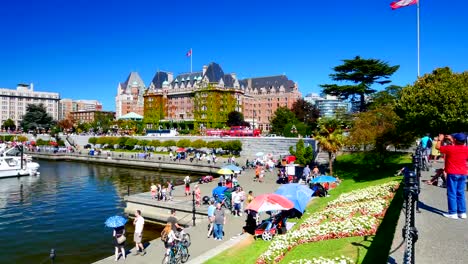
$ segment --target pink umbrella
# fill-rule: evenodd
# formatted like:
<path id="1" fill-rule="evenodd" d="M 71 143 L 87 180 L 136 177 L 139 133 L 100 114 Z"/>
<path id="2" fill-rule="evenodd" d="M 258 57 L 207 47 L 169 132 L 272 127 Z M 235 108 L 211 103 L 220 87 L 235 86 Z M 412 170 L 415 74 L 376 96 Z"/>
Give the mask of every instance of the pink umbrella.
<path id="1" fill-rule="evenodd" d="M 272 211 L 283 210 L 288 210 L 294 208 L 294 203 L 285 197 L 284 196 L 272 193 L 273 194 L 265 194 L 255 197 L 253 201 L 247 206 L 246 210 L 250 210 L 258 212 Z"/>

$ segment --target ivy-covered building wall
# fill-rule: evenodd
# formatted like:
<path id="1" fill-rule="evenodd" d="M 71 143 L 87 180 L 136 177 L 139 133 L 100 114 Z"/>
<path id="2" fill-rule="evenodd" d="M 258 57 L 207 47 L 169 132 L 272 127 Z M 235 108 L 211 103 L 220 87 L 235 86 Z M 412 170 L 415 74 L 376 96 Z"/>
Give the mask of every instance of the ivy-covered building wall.
<path id="1" fill-rule="evenodd" d="M 164 119 L 167 114 L 167 97 L 161 92 L 147 92 L 144 96 L 144 114 L 143 123 L 145 124 L 145 128 L 152 129 L 158 128 L 160 121 Z"/>

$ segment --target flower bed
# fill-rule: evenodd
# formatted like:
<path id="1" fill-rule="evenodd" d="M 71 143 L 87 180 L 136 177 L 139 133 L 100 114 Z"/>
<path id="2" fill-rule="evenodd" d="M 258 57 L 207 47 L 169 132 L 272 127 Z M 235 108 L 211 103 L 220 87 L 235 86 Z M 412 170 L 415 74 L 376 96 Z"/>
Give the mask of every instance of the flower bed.
<path id="1" fill-rule="evenodd" d="M 294 260 L 288 263 L 291 264 L 349 264 L 353 263 L 353 260 L 344 256 L 340 256 L 342 257 L 337 257 L 332 259 L 330 258 L 324 258 L 322 257 L 310 259 L 306 259 Z"/>
<path id="2" fill-rule="evenodd" d="M 399 185 L 399 182 L 393 181 L 388 183 L 357 190 L 340 195 L 337 199 L 328 203 L 327 208 L 320 212 L 311 215 L 302 223 L 298 229 L 290 231 L 284 235 L 275 237 L 269 247 L 257 260 L 257 264 L 272 263 L 279 262 L 284 256 L 289 251 L 297 245 L 324 240 L 355 236 L 374 235 Z M 353 263 L 352 262 L 303 262 L 306 263 Z"/>

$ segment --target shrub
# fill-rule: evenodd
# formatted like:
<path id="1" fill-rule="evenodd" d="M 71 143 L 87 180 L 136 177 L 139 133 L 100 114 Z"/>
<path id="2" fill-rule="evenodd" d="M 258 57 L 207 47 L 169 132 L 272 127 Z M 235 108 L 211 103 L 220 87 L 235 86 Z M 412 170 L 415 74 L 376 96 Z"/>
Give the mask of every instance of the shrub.
<path id="1" fill-rule="evenodd" d="M 38 139 L 36 142 L 37 147 L 38 146 L 41 146 L 48 145 L 48 141 L 46 141 L 42 139 Z"/>
<path id="2" fill-rule="evenodd" d="M 138 140 L 134 138 L 128 138 L 125 143 L 126 149 L 132 150 L 138 142 Z"/>
<path id="3" fill-rule="evenodd" d="M 58 140 L 57 142 L 58 146 L 65 146 L 65 142 L 62 140 Z"/>
<path id="4" fill-rule="evenodd" d="M 21 135 L 17 137 L 17 141 L 22 142 L 28 141 L 28 138 L 24 136 Z"/>
<path id="5" fill-rule="evenodd" d="M 107 138 L 105 137 L 100 137 L 96 139 L 93 144 L 98 144 L 103 145 L 107 143 Z"/>
<path id="6" fill-rule="evenodd" d="M 191 143 L 191 147 L 198 149 L 203 148 L 207 146 L 207 144 L 204 140 L 198 139 L 192 142 Z"/>
<path id="7" fill-rule="evenodd" d="M 178 133 L 182 135 L 186 135 L 190 134 L 190 130 L 186 129 L 181 129 L 183 130 L 179 130 Z"/>
<path id="8" fill-rule="evenodd" d="M 148 140 L 138 140 L 137 146 L 138 145 L 144 147 L 144 146 L 148 146 L 149 142 Z"/>
<path id="9" fill-rule="evenodd" d="M 161 141 L 159 140 L 151 140 L 149 144 L 149 146 L 157 147 L 161 146 Z"/>
<path id="10" fill-rule="evenodd" d="M 191 141 L 188 139 L 182 139 L 177 142 L 177 147 L 184 148 L 186 148 L 190 146 L 191 145 Z"/>
<path id="11" fill-rule="evenodd" d="M 177 145 L 175 141 L 173 140 L 166 140 L 168 141 L 163 141 L 162 144 L 163 147 L 170 147 L 175 146 Z"/>
<path id="12" fill-rule="evenodd" d="M 215 141 L 207 142 L 207 147 L 210 148 L 216 149 L 219 148 L 223 148 L 224 144 L 224 142 L 222 141 L 216 140 L 218 141 Z"/>
<path id="13" fill-rule="evenodd" d="M 88 143 L 93 144 L 93 145 L 97 143 L 98 138 L 94 137 L 90 137 L 88 140 Z"/>
<path id="14" fill-rule="evenodd" d="M 130 138 L 126 137 L 122 137 L 118 138 L 118 139 L 116 143 L 121 147 L 125 146 L 126 144 L 125 145 L 126 141 Z"/>

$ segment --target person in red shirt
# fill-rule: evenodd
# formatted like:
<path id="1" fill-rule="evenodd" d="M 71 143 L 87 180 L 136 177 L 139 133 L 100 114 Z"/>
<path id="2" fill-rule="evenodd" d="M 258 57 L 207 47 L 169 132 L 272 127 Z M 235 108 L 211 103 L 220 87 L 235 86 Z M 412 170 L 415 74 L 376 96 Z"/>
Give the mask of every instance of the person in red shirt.
<path id="1" fill-rule="evenodd" d="M 467 162 L 468 158 L 468 148 L 465 144 L 467 138 L 465 134 L 461 133 L 455 133 L 457 134 L 447 135 L 440 134 L 436 145 L 436 149 L 439 149 L 441 153 L 445 154 L 445 171 L 447 174 L 447 189 L 448 213 L 443 215 L 449 218 L 456 219 L 460 218 L 463 219 L 467 218 L 466 211 L 465 193 L 466 177 L 468 174 Z M 441 146 L 441 142 L 445 139 L 444 138 L 449 140 L 451 144 L 445 146 Z"/>

